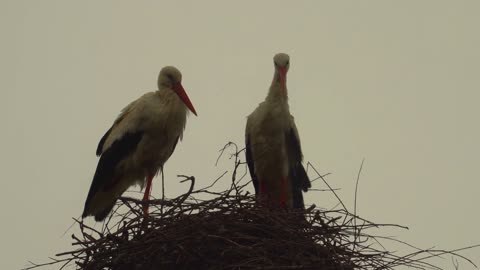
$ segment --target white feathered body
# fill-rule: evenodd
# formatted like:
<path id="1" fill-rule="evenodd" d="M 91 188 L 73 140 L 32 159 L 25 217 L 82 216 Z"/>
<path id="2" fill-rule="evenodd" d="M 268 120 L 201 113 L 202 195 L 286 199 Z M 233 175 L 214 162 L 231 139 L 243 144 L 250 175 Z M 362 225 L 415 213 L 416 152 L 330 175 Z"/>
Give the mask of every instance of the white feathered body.
<path id="1" fill-rule="evenodd" d="M 156 174 L 163 166 L 172 153 L 178 140 L 182 139 L 184 129 L 186 124 L 187 108 L 175 92 L 165 89 L 160 89 L 158 91 L 147 93 L 131 103 L 123 109 L 121 113 L 115 121 L 101 148 L 101 154 L 105 153 L 114 143 L 123 139 L 126 134 L 132 134 L 141 133 L 141 138 L 133 151 L 125 158 L 116 165 L 115 172 L 113 179 L 107 180 L 116 182 L 112 189 L 97 192 L 91 201 L 90 205 L 94 205 L 96 209 L 103 209 L 114 203 L 117 198 L 132 185 L 139 185 L 143 188 L 148 175 Z M 91 209 L 86 209 L 87 213 Z"/>
<path id="2" fill-rule="evenodd" d="M 121 139 L 125 133 L 143 131 L 143 136 L 136 149 L 129 157 L 119 164 L 126 171 L 138 171 L 143 174 L 145 169 L 149 172 L 156 172 L 168 159 L 172 153 L 173 149 L 178 138 L 182 138 L 186 123 L 187 109 L 174 92 L 166 90 L 158 90 L 158 91 L 147 93 L 127 106 L 118 117 L 110 134 L 106 140 L 103 149 L 107 149 L 117 140 Z"/>
<path id="3" fill-rule="evenodd" d="M 274 198 L 279 198 L 286 195 L 286 205 L 292 206 L 292 195 L 290 187 L 287 190 L 287 194 L 282 194 L 282 178 L 287 181 L 286 185 L 290 186 L 289 171 L 289 146 L 287 145 L 286 134 L 293 128 L 297 134 L 293 118 L 290 114 L 287 95 L 283 91 L 278 84 L 273 83 L 266 100 L 259 105 L 247 118 L 246 135 L 250 143 L 254 169 L 255 174 L 259 182 L 269 192 L 268 196 Z"/>

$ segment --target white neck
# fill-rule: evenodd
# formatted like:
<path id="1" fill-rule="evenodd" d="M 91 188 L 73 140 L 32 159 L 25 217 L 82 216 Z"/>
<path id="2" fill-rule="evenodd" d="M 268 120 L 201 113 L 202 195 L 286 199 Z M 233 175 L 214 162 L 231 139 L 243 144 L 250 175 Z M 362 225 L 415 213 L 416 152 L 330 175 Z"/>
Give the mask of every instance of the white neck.
<path id="1" fill-rule="evenodd" d="M 274 101 L 282 101 L 287 102 L 288 100 L 288 93 L 287 89 L 282 87 L 280 76 L 280 74 L 276 69 L 274 75 L 266 100 L 269 101 L 269 100 Z"/>
<path id="2" fill-rule="evenodd" d="M 166 103 L 174 103 L 181 102 L 177 94 L 171 89 L 167 87 L 164 86 L 155 92 L 163 98 Z"/>

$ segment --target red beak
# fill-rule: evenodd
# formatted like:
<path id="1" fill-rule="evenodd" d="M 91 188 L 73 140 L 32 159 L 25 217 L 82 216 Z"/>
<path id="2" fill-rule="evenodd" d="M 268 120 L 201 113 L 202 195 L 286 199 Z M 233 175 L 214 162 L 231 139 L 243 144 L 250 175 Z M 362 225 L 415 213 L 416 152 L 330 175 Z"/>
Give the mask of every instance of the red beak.
<path id="1" fill-rule="evenodd" d="M 177 83 L 174 87 L 174 89 L 182 101 L 192 113 L 196 116 L 197 116 L 197 114 L 192 104 L 181 83 Z"/>
<path id="2" fill-rule="evenodd" d="M 285 88 L 286 90 L 286 77 L 287 71 L 286 67 L 279 67 L 280 78 L 281 84 L 284 90 Z"/>

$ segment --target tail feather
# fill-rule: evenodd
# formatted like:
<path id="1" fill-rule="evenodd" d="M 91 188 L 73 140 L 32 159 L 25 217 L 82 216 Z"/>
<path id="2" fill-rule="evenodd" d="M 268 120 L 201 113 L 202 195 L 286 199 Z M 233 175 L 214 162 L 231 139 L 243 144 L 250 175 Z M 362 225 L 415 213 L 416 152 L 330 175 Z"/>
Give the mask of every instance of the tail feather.
<path id="1" fill-rule="evenodd" d="M 120 194 L 122 194 L 125 190 L 120 186 L 118 185 L 113 188 L 107 191 L 100 191 L 95 193 L 86 204 L 83 213 L 81 217 L 94 216 L 96 221 L 102 221 L 107 216 L 114 206 Z"/>
<path id="2" fill-rule="evenodd" d="M 293 208 L 298 209 L 303 209 L 305 208 L 304 203 L 303 194 L 301 189 L 295 188 L 292 190 L 293 204 Z"/>
<path id="3" fill-rule="evenodd" d="M 101 211 L 95 214 L 95 221 L 99 222 L 104 220 L 110 213 L 115 205 L 115 201 L 113 204 L 109 205 Z"/>
<path id="4" fill-rule="evenodd" d="M 94 215 L 96 220 L 105 218 L 108 214 L 103 212 L 107 209 L 110 211 L 113 207 L 117 198 L 129 187 L 120 181 L 122 181 L 121 173 L 119 176 L 117 169 L 120 163 L 125 159 L 133 152 L 134 152 L 143 135 L 143 131 L 131 132 L 125 133 L 121 139 L 114 141 L 108 149 L 103 149 L 103 145 L 110 132 L 110 129 L 101 140 L 98 147 L 102 152 L 86 199 L 84 209 L 82 216 L 85 217 L 90 215 Z"/>
<path id="5" fill-rule="evenodd" d="M 301 208 L 301 209 L 305 208 L 304 203 L 303 195 L 302 191 L 306 193 L 310 187 L 311 189 L 311 183 L 305 170 L 301 163 L 291 170 L 290 171 L 290 176 L 292 180 L 292 192 L 293 204 L 293 208 Z"/>
<path id="6" fill-rule="evenodd" d="M 301 189 L 305 192 L 307 192 L 310 187 L 311 189 L 311 183 L 305 169 L 301 163 L 297 168 L 296 167 L 295 174 Z"/>

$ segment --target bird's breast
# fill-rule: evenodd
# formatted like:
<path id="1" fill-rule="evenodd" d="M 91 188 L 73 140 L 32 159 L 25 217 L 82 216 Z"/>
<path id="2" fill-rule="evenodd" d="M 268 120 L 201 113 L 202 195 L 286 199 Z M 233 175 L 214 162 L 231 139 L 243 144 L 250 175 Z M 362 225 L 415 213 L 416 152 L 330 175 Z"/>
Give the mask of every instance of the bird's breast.
<path id="1" fill-rule="evenodd" d="M 283 176 L 288 173 L 287 168 L 288 161 L 285 135 L 290 125 L 290 115 L 288 110 L 275 104 L 263 103 L 249 118 L 249 137 L 251 142 L 252 154 L 253 158 L 255 161 L 255 169 L 257 172 L 270 174 L 274 173 Z"/>
<path id="2" fill-rule="evenodd" d="M 179 104 L 173 100 L 166 100 L 169 102 L 162 102 L 164 103 L 151 104 L 148 113 L 149 117 L 145 119 L 144 127 L 144 135 L 140 143 L 136 152 L 136 163 L 149 170 L 158 170 L 158 168 L 162 167 L 171 155 L 178 140 L 182 137 L 186 122 L 186 110 L 184 104 Z"/>

